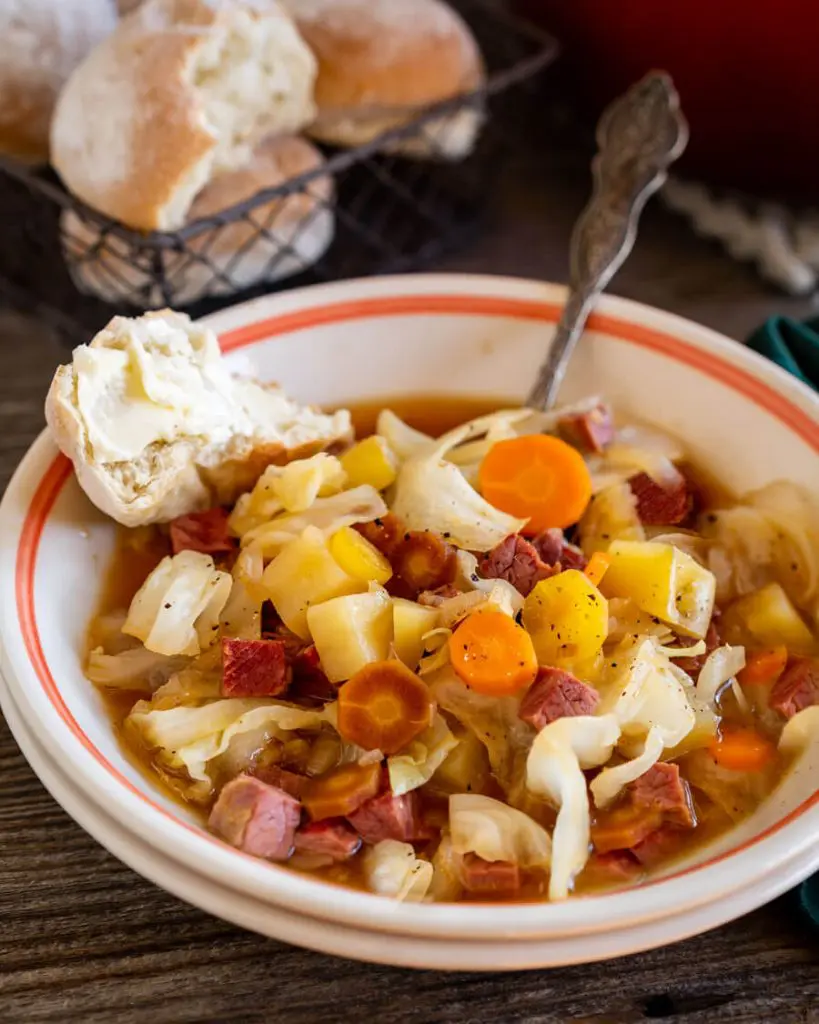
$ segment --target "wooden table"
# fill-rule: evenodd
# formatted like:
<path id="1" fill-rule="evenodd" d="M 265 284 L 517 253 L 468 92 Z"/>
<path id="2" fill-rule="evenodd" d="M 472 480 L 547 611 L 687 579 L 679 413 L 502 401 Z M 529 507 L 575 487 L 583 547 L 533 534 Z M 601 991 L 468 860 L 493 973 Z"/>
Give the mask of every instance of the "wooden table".
<path id="1" fill-rule="evenodd" d="M 111 857 L 68 818 L 41 787 L 0 719 L 0 1021 L 144 1024 L 219 1021 L 311 1024 L 361 1021 L 382 1024 L 500 1022 L 626 1024 L 656 1019 L 681 1024 L 819 1024 L 819 939 L 802 922 L 789 896 L 726 927 L 672 947 L 599 965 L 504 976 L 420 973 L 348 962 L 295 949 L 239 930 L 191 908 L 152 886 Z M 773 311 L 807 315 L 808 302 L 789 300 L 767 290 L 749 270 L 735 265 L 655 204 L 648 212 L 636 251 L 612 290 L 701 321 L 739 339 Z M 445 267 L 565 280 L 568 232 L 585 196 L 587 176 L 579 156 L 556 149 L 549 157 L 512 163 L 498 197 L 503 217 L 482 244 Z M 0 472 L 4 484 L 42 424 L 42 399 L 61 352 L 55 341 L 35 325 L 6 314 L 0 318 L 4 373 L 0 379 Z"/>

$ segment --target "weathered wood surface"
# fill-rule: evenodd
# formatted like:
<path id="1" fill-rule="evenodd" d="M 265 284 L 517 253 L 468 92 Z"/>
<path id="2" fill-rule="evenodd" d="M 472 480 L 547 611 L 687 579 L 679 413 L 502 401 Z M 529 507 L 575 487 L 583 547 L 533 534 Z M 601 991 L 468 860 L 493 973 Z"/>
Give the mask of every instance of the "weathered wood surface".
<path id="1" fill-rule="evenodd" d="M 419 973 L 354 963 L 302 951 L 243 932 L 191 908 L 138 877 L 99 847 L 53 802 L 28 767 L 0 719 L 0 1019 L 5 1024 L 48 1022 L 143 1024 L 222 1021 L 321 1024 L 356 1020 L 385 1024 L 499 1022 L 621 1024 L 660 1019 L 675 1024 L 819 1024 L 819 939 L 802 922 L 790 897 L 721 929 L 669 948 L 600 965 L 505 976 Z M 633 257 L 616 282 L 615 292 L 678 312 L 740 338 L 773 311 L 807 315 L 808 302 L 783 299 L 760 284 L 749 270 L 736 266 L 655 205 L 650 210 Z M 499 197 L 502 215 L 498 226 L 472 251 L 445 267 L 564 280 L 568 233 L 585 195 L 587 178 L 577 157 L 557 152 L 542 161 L 511 165 Z M 0 318 L 3 370 L 0 380 L 0 474 L 3 485 L 42 424 L 42 398 L 61 349 L 38 326 L 4 314 Z"/>

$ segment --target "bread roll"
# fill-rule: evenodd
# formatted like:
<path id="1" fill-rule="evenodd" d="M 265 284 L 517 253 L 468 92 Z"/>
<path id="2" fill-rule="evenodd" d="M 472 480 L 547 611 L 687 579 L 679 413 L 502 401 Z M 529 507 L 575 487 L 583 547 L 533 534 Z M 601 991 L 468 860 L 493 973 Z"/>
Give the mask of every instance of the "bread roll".
<path id="1" fill-rule="evenodd" d="M 286 13 L 275 0 L 149 0 L 120 23 L 71 76 L 58 102 L 52 127 L 52 161 L 69 189 L 91 206 L 133 228 L 145 230 L 174 230 L 182 225 L 196 194 L 215 176 L 245 164 L 256 144 L 269 134 L 294 134 L 312 119 L 315 60 Z"/>
<path id="2" fill-rule="evenodd" d="M 26 161 L 44 162 L 48 159 L 50 122 L 59 91 L 73 70 L 94 46 L 115 28 L 117 18 L 114 0 L 0 0 L 0 152 Z"/>
<path id="3" fill-rule="evenodd" d="M 326 415 L 290 400 L 277 386 L 230 374 L 214 332 L 168 310 L 134 319 L 114 317 L 89 345 L 75 348 L 71 364 L 58 367 L 45 402 L 46 419 L 56 444 L 73 464 L 80 485 L 97 508 L 129 528 L 164 521 L 217 504 L 232 504 L 241 493 L 251 488 L 268 465 L 306 456 L 352 437 L 350 414 L 344 410 Z"/>
<path id="4" fill-rule="evenodd" d="M 79 291 L 113 303 L 129 301 L 142 306 L 187 305 L 205 297 L 224 295 L 267 281 L 276 281 L 300 272 L 316 262 L 331 244 L 336 224 L 332 208 L 334 189 L 332 177 L 322 174 L 291 195 L 264 203 L 236 222 L 209 228 L 188 240 L 186 253 L 159 250 L 169 292 L 164 293 L 156 282 L 156 268 L 151 265 L 151 254 L 143 247 L 133 247 L 112 232 L 101 238 L 97 224 L 70 211 L 63 213 L 61 234 L 68 268 Z M 199 193 L 188 214 L 188 223 L 220 213 L 265 189 L 274 188 L 292 178 L 322 167 L 325 161 L 318 149 L 306 140 L 296 137 L 270 138 L 257 147 L 246 167 L 217 177 Z M 259 234 L 260 227 L 266 229 L 271 238 Z"/>
<path id="5" fill-rule="evenodd" d="M 339 146 L 357 146 L 368 142 L 390 129 L 401 125 L 422 108 L 474 90 L 484 82 L 483 60 L 476 42 L 464 20 L 443 0 L 283 0 L 318 60 L 319 72 L 316 84 L 317 120 L 309 130 L 314 137 Z M 393 146 L 412 156 L 437 156 L 458 159 L 472 150 L 482 117 L 477 109 L 465 109 L 426 125 L 418 137 Z"/>

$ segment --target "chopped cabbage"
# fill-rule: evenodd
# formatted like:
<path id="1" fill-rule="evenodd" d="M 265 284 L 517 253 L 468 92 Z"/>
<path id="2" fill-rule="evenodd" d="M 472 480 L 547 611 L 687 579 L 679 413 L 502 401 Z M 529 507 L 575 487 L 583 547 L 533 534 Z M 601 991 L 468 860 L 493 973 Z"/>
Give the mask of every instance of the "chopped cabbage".
<path id="1" fill-rule="evenodd" d="M 614 486 L 625 484 L 633 476 L 640 473 L 645 473 L 661 486 L 678 486 L 683 477 L 666 454 L 624 443 L 618 439 L 606 449 L 605 453 L 588 458 L 588 463 L 592 478 L 593 493 L 597 493 Z"/>
<path id="2" fill-rule="evenodd" d="M 552 842 L 546 830 L 526 814 L 498 800 L 475 793 L 457 793 L 449 797 L 449 820 L 453 852 L 462 856 L 472 852 L 486 861 L 509 861 L 524 868 L 549 867 L 552 857 Z"/>
<path id="3" fill-rule="evenodd" d="M 686 756 L 680 764 L 685 776 L 691 785 L 702 792 L 734 822 L 739 822 L 758 807 L 763 798 L 769 791 L 772 778 L 777 769 L 775 764 L 754 772 L 736 771 L 723 767 L 715 761 L 708 750 L 700 749 Z"/>
<path id="4" fill-rule="evenodd" d="M 368 886 L 373 892 L 403 901 L 418 902 L 424 900 L 433 881 L 433 864 L 416 857 L 414 849 L 410 844 L 392 840 L 382 840 L 366 851 L 364 858 L 364 868 Z"/>
<path id="5" fill-rule="evenodd" d="M 525 773 L 526 758 L 535 734 L 534 729 L 519 718 L 520 699 L 513 697 L 496 698 L 476 693 L 465 685 L 455 674 L 451 667 L 446 667 L 428 679 L 432 694 L 441 709 L 450 714 L 463 726 L 474 734 L 486 749 L 494 775 L 509 799 L 514 802 Z"/>
<path id="6" fill-rule="evenodd" d="M 363 485 L 326 498 L 317 498 L 309 508 L 302 512 L 277 516 L 264 524 L 248 531 L 242 538 L 242 544 L 260 553 L 265 560 L 271 559 L 305 530 L 310 527 L 319 529 L 328 537 L 343 527 L 370 521 L 386 515 L 387 507 L 378 491 L 368 485 Z"/>
<path id="7" fill-rule="evenodd" d="M 779 750 L 786 754 L 792 754 L 799 753 L 812 744 L 819 742 L 819 705 L 812 705 L 800 711 L 787 721 L 782 731 L 779 742 Z"/>
<path id="8" fill-rule="evenodd" d="M 739 506 L 707 514 L 700 523 L 701 532 L 711 543 L 709 566 L 718 578 L 718 599 L 723 602 L 751 593 L 772 582 L 778 582 L 795 602 L 808 610 L 819 595 L 819 534 L 817 509 L 809 496 L 795 485 L 779 481 L 744 496 Z"/>
<path id="9" fill-rule="evenodd" d="M 714 701 L 725 684 L 732 680 L 745 665 L 745 647 L 724 645 L 715 649 L 708 657 L 699 674 L 696 688 L 697 696 L 706 701 Z"/>
<path id="10" fill-rule="evenodd" d="M 402 795 L 427 783 L 457 745 L 458 741 L 450 730 L 443 716 L 436 712 L 430 726 L 414 740 L 402 754 L 389 757 L 387 763 L 391 789 L 394 795 Z"/>
<path id="11" fill-rule="evenodd" d="M 418 674 L 423 677 L 433 674 L 450 665 L 450 656 L 448 642 L 453 630 L 444 627 L 431 630 L 422 637 L 422 656 L 418 665 Z"/>
<path id="12" fill-rule="evenodd" d="M 580 545 L 585 555 L 589 557 L 596 551 L 606 551 L 614 539 L 640 541 L 645 540 L 645 532 L 638 515 L 636 498 L 628 484 L 622 483 L 607 487 L 594 495 L 578 525 Z"/>
<path id="13" fill-rule="evenodd" d="M 373 584 L 368 593 L 345 595 L 308 607 L 306 614 L 308 628 L 319 655 L 323 671 L 331 683 L 341 683 L 372 662 L 384 661 L 388 658 L 393 636 L 393 617 L 391 600 L 385 589 Z"/>
<path id="14" fill-rule="evenodd" d="M 581 716 L 560 718 L 546 725 L 537 735 L 528 756 L 526 767 L 526 785 L 532 792 L 549 800 L 559 810 L 552 838 L 552 863 L 548 897 L 553 900 L 567 898 L 577 874 L 581 872 L 588 860 L 590 840 L 590 813 L 584 770 L 599 766 L 609 760 L 620 734 L 618 722 L 614 714 L 595 716 Z"/>
<path id="15" fill-rule="evenodd" d="M 613 597 L 608 600 L 609 618 L 607 645 L 619 644 L 626 639 L 638 636 L 654 636 L 660 644 L 670 643 L 675 639 L 675 635 L 667 624 L 643 611 L 630 599 Z"/>
<path id="16" fill-rule="evenodd" d="M 229 519 L 230 529 L 240 537 L 282 512 L 294 513 L 302 512 L 311 507 L 317 498 L 330 496 L 342 490 L 346 482 L 346 474 L 338 458 L 324 453 L 319 453 L 309 458 L 296 460 L 284 466 L 270 465 L 262 474 L 251 492 L 240 497 Z"/>
<path id="17" fill-rule="evenodd" d="M 489 430 L 496 418 L 489 416 L 474 421 L 444 435 L 433 444 L 426 446 L 408 459 L 401 468 L 395 486 L 393 510 L 411 530 L 430 530 L 446 536 L 456 546 L 474 551 L 489 550 L 511 533 L 518 533 L 527 522 L 508 515 L 489 504 L 470 485 L 462 473 L 453 463 L 446 461 L 446 455 L 453 447 Z"/>
<path id="18" fill-rule="evenodd" d="M 106 654 L 101 646 L 90 652 L 85 674 L 94 683 L 105 687 L 152 692 L 187 664 L 188 658 L 178 656 L 170 657 L 152 652 L 141 645 L 115 654 Z"/>
<path id="19" fill-rule="evenodd" d="M 659 760 L 665 746 L 662 731 L 655 727 L 651 727 L 646 737 L 643 752 L 635 758 L 615 766 L 604 768 L 592 781 L 589 787 L 597 807 L 603 808 L 611 804 L 626 786 L 644 774 Z"/>
<path id="20" fill-rule="evenodd" d="M 493 595 L 493 601 L 502 609 L 514 617 L 523 607 L 524 599 L 520 592 L 508 581 L 501 579 L 484 579 L 478 573 L 478 559 L 472 552 L 459 549 L 456 553 L 458 570 L 454 585 L 464 592 L 476 590 L 488 595 Z"/>
<path id="21" fill-rule="evenodd" d="M 631 647 L 613 655 L 606 678 L 601 684 L 602 698 L 598 709 L 602 715 L 612 714 L 618 722 L 624 735 L 645 736 L 653 728 L 658 730 L 665 747 L 671 748 L 682 742 L 694 726 L 696 719 L 686 688 L 677 673 L 688 679 L 660 650 L 654 639 L 646 638 Z"/>
<path id="22" fill-rule="evenodd" d="M 261 607 L 264 599 L 258 586 L 254 586 L 237 577 L 234 566 L 234 577 L 229 597 L 220 615 L 219 623 L 222 635 L 231 638 L 252 640 L 261 639 Z"/>
<path id="23" fill-rule="evenodd" d="M 605 584 L 607 592 L 615 596 L 630 598 L 644 611 L 672 625 L 679 631 L 700 638 L 705 637 L 713 612 L 716 584 L 713 574 L 689 556 L 670 545 L 647 541 L 639 542 L 617 539 L 609 546 L 611 563 L 606 573 Z"/>
<path id="24" fill-rule="evenodd" d="M 454 852 L 449 834 L 444 834 L 432 858 L 433 872 L 433 877 L 429 895 L 434 902 L 449 902 L 457 900 L 460 896 L 463 889 L 460 872 L 460 864 L 461 858 Z"/>
<path id="25" fill-rule="evenodd" d="M 328 720 L 327 709 L 316 711 L 263 699 L 230 698 L 210 702 L 197 707 L 181 706 L 158 710 L 145 702 L 137 703 L 126 720 L 127 727 L 133 730 L 147 748 L 155 752 L 159 764 L 172 775 L 184 777 L 183 788 L 187 798 L 198 802 L 207 799 L 213 791 L 214 780 L 209 769 L 210 762 L 227 752 L 233 738 L 258 729 L 268 737 L 283 740 L 294 730 L 318 730 Z"/>
<path id="26" fill-rule="evenodd" d="M 378 416 L 376 426 L 376 433 L 386 441 L 390 449 L 400 461 L 404 461 L 433 444 L 433 438 L 411 427 L 398 417 L 395 413 L 388 409 L 383 409 Z"/>
<path id="27" fill-rule="evenodd" d="M 438 607 L 438 624 L 440 628 L 452 629 L 467 616 L 481 609 L 489 608 L 502 612 L 510 617 L 514 617 L 521 607 L 523 602 L 519 592 L 515 591 L 518 599 L 512 600 L 509 593 L 510 585 L 503 581 L 491 581 L 495 586 L 467 591 L 445 600 Z"/>
<path id="28" fill-rule="evenodd" d="M 185 550 L 173 556 L 166 556 L 149 575 L 132 601 L 123 631 L 140 639 L 148 650 L 165 655 L 196 655 L 217 640 L 219 616 L 230 594 L 232 579 L 229 573 L 216 570 L 212 557 L 195 551 Z"/>

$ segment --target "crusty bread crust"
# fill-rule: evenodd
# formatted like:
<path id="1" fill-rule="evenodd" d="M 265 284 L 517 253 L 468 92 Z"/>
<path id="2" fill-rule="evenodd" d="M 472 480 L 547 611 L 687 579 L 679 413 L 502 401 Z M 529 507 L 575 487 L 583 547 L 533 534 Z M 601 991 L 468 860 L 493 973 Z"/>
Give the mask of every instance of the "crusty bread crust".
<path id="1" fill-rule="evenodd" d="M 64 212 L 61 224 L 66 261 L 76 285 L 82 292 L 115 302 L 121 301 L 124 293 L 141 294 L 149 304 L 162 303 L 166 298 L 176 305 L 187 305 L 202 298 L 247 288 L 263 280 L 278 280 L 302 271 L 319 259 L 331 244 L 335 230 L 332 206 L 334 183 L 330 174 L 313 178 L 305 191 L 274 199 L 253 209 L 250 220 L 242 219 L 219 228 L 208 229 L 188 240 L 186 253 L 162 252 L 167 297 L 156 286 L 152 291 L 153 274 L 133 260 L 131 247 L 114 235 L 108 235 L 103 245 L 99 247 L 99 232 L 93 222 L 81 220 L 72 210 Z M 219 213 L 267 188 L 274 188 L 294 177 L 321 167 L 325 161 L 319 150 L 305 139 L 291 136 L 267 139 L 256 148 L 247 166 L 214 178 L 196 198 L 187 217 L 189 223 Z M 259 228 L 265 228 L 277 239 L 275 243 L 259 236 Z M 190 252 L 207 254 L 208 264 L 191 259 Z M 215 277 L 212 267 L 225 272 L 231 283 Z"/>
<path id="2" fill-rule="evenodd" d="M 315 94 L 321 120 L 330 115 L 371 110 L 375 114 L 423 107 L 475 89 L 484 78 L 483 62 L 477 45 L 465 21 L 443 0 L 312 0 L 284 0 L 300 31 L 320 62 Z"/>
<path id="3" fill-rule="evenodd" d="M 257 24 L 272 19 L 292 31 L 292 24 L 275 0 L 151 0 L 127 17 L 72 75 L 59 99 L 52 126 L 52 162 L 69 188 L 88 204 L 136 229 L 171 230 L 181 226 L 195 196 L 210 179 L 220 141 L 217 130 L 208 124 L 202 91 L 196 81 L 196 62 L 220 30 L 228 31 L 238 18 L 248 16 Z M 313 112 L 309 94 L 314 66 L 308 50 L 295 35 L 284 39 L 282 45 L 301 62 L 299 89 L 305 94 L 303 121 L 309 120 Z M 207 75 L 220 75 L 222 68 L 208 68 Z"/>
<path id="4" fill-rule="evenodd" d="M 201 436 L 154 442 L 128 462 L 103 462 L 94 455 L 79 403 L 74 365 L 58 367 L 47 396 L 45 410 L 47 423 L 60 450 L 72 461 L 80 485 L 98 509 L 128 528 L 165 521 L 218 504 L 232 504 L 243 491 L 249 490 L 268 465 L 287 462 L 350 440 L 352 435 L 348 413 L 337 413 L 317 420 L 311 408 L 288 405 L 284 424 L 267 421 L 250 436 L 235 433 L 227 443 L 213 444 Z M 92 342 L 91 348 L 121 348 L 135 322 L 116 317 Z M 182 331 L 192 329 L 188 318 L 167 310 L 145 314 L 142 320 L 162 319 Z M 276 384 L 261 385 L 275 395 L 281 395 Z M 211 334 L 209 344 L 217 345 Z"/>
<path id="5" fill-rule="evenodd" d="M 96 44 L 115 28 L 116 20 L 115 0 L 0 0 L 0 152 L 28 162 L 46 162 L 49 154 L 49 128 L 58 93 L 73 70 Z"/>

